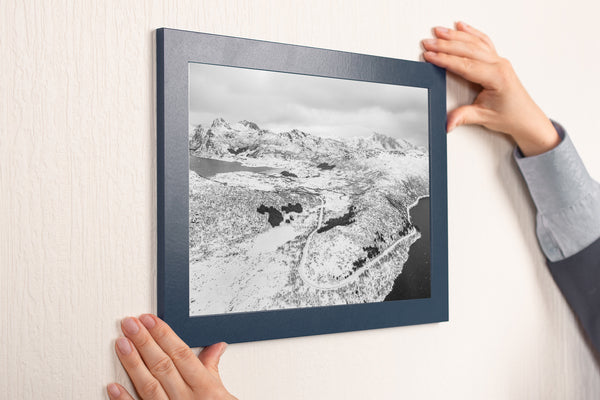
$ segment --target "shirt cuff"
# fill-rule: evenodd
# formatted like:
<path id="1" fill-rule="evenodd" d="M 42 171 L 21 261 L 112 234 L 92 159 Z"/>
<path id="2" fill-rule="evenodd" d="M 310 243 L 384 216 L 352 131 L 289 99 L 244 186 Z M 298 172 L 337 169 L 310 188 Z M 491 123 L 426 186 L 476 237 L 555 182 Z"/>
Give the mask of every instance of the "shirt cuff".
<path id="1" fill-rule="evenodd" d="M 526 182 L 538 212 L 542 214 L 551 213 L 571 206 L 585 197 L 596 184 L 587 171 L 572 142 L 561 125 L 553 121 L 552 122 L 562 140 L 558 146 L 544 153 L 526 158 L 517 147 L 514 151 L 514 157 L 521 172 Z"/>
<path id="2" fill-rule="evenodd" d="M 600 237 L 600 185 L 590 177 L 569 137 L 561 126 L 553 121 L 553 125 L 561 138 L 559 145 L 545 153 L 530 157 L 524 157 L 518 148 L 514 150 L 514 157 L 525 180 L 537 209 L 536 224 L 536 232 L 540 246 L 548 260 L 553 262 L 572 256 L 588 246 Z"/>

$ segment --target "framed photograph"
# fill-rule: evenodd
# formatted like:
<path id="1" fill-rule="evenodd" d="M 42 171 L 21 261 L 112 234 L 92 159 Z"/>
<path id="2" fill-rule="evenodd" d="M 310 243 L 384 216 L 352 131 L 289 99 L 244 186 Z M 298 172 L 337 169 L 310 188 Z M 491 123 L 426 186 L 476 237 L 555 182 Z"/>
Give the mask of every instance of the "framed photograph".
<path id="1" fill-rule="evenodd" d="M 218 341 L 239 342 L 447 321 L 448 315 L 445 71 L 430 64 L 382 57 L 162 28 L 157 31 L 157 163 L 158 265 L 157 284 L 158 314 L 191 346 L 204 346 Z"/>

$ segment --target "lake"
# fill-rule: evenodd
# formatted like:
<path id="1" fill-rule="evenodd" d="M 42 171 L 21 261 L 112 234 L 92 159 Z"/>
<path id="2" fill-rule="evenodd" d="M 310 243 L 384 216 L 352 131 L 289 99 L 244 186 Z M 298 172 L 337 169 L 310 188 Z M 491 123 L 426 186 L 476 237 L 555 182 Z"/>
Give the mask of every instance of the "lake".
<path id="1" fill-rule="evenodd" d="M 403 267 L 402 273 L 396 278 L 391 292 L 386 296 L 385 301 L 400 300 L 431 297 L 431 278 L 430 255 L 430 197 L 422 197 L 415 206 L 410 209 L 411 223 L 416 226 L 421 234 L 420 238 L 412 244 L 409 250 L 408 258 Z"/>
<path id="2" fill-rule="evenodd" d="M 247 171 L 259 173 L 273 170 L 273 168 L 260 166 L 256 167 L 246 166 L 236 161 L 227 161 L 198 157 L 197 157 L 190 154 L 189 159 L 189 169 L 195 172 L 202 177 L 208 178 L 220 173 L 243 171 Z"/>

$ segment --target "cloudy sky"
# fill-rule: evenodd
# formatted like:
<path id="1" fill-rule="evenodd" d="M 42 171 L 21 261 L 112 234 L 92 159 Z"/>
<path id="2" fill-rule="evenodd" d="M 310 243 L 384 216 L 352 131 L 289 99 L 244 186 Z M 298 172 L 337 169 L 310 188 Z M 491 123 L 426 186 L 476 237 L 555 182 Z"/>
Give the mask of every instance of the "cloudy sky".
<path id="1" fill-rule="evenodd" d="M 221 117 L 232 123 L 245 119 L 254 122 L 261 128 L 279 132 L 290 130 L 294 128 L 319 136 L 336 137 L 369 136 L 374 132 L 405 139 L 416 145 L 428 147 L 427 99 L 427 89 L 284 73 L 194 63 L 190 63 L 190 125 L 210 125 L 215 118 Z"/>

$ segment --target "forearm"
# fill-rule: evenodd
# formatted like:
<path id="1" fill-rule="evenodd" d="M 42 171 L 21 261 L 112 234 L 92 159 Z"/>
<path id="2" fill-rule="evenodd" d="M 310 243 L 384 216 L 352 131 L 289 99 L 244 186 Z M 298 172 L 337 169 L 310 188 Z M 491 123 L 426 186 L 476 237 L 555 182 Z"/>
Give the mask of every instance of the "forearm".
<path id="1" fill-rule="evenodd" d="M 548 261 L 549 268 L 554 278 L 597 350 L 600 350 L 600 185 L 589 176 L 570 139 L 559 125 L 554 125 L 563 140 L 554 149 L 533 157 L 524 157 L 517 148 L 514 155 L 527 184 L 537 209 L 536 230 L 540 245 Z"/>
<path id="2" fill-rule="evenodd" d="M 513 137 L 523 155 L 529 157 L 539 155 L 549 151 L 557 147 L 561 142 L 561 138 L 552 123 L 538 106 L 531 100 L 529 104 L 525 104 L 520 108 L 525 113 L 536 116 L 532 118 L 523 118 L 528 122 L 521 133 L 516 131 L 506 133 Z"/>

